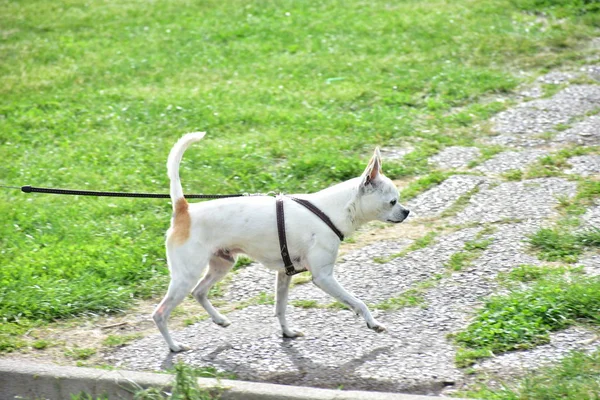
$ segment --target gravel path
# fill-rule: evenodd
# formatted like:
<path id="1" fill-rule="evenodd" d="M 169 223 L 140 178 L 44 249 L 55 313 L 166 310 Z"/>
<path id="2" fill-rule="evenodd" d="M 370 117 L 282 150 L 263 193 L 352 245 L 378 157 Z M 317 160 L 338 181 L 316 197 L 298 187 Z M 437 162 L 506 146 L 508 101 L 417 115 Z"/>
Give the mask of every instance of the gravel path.
<path id="1" fill-rule="evenodd" d="M 393 310 L 374 309 L 375 316 L 389 328 L 387 333 L 377 334 L 367 329 L 363 321 L 347 310 L 329 307 L 334 300 L 308 282 L 291 288 L 288 315 L 292 325 L 305 333 L 304 337 L 293 340 L 281 338 L 272 305 L 256 303 L 228 314 L 232 325 L 224 329 L 206 320 L 172 333 L 193 350 L 171 355 L 159 333 L 144 338 L 104 355 L 105 362 L 119 367 L 141 370 L 161 370 L 179 361 L 236 373 L 241 379 L 320 387 L 394 391 L 428 394 L 445 393 L 471 379 L 454 365 L 455 347 L 446 335 L 465 328 L 474 311 L 486 297 L 504 291 L 495 276 L 523 264 L 544 264 L 528 251 L 524 239 L 539 228 L 552 223 L 559 200 L 575 197 L 577 183 L 564 177 L 551 177 L 507 182 L 501 175 L 512 170 L 524 170 L 540 159 L 570 145 L 590 146 L 600 144 L 600 118 L 594 113 L 600 110 L 600 85 L 588 84 L 568 85 L 569 81 L 584 74 L 600 78 L 600 66 L 587 66 L 576 72 L 553 72 L 538 79 L 522 98 L 534 98 L 498 114 L 492 121 L 495 135 L 483 139 L 481 145 L 505 145 L 505 150 L 476 166 L 468 167 L 482 155 L 478 147 L 449 147 L 429 159 L 429 163 L 442 170 L 461 171 L 407 203 L 415 216 L 406 224 L 420 226 L 433 218 L 444 221 L 446 228 L 427 246 L 406 251 L 415 241 L 405 238 L 375 242 L 344 255 L 336 268 L 337 279 L 349 290 L 372 306 L 399 296 L 409 289 L 418 290 L 422 299 L 420 305 Z M 508 353 L 480 362 L 474 369 L 502 378 L 558 360 L 573 349 L 592 350 L 600 346 L 594 333 L 580 326 L 552 334 L 551 343 L 531 350 Z M 263 293 L 273 294 L 274 274 L 256 263 L 238 271 L 225 288 L 221 301 L 250 303 Z M 490 239 L 490 243 L 472 263 L 457 271 L 450 271 L 447 264 L 452 255 L 462 250 L 467 242 L 482 238 Z M 600 177 L 600 158 L 594 154 L 571 157 L 564 169 L 564 173 L 596 179 Z M 588 251 L 579 259 L 587 275 L 600 275 L 600 253 Z M 600 205 L 589 208 L 581 218 L 583 228 L 599 226 Z M 540 84 L 567 85 L 550 98 L 541 98 Z M 407 151 L 395 148 L 382 151 L 389 158 L 403 157 Z M 311 300 L 310 308 L 298 307 L 305 300 Z"/>

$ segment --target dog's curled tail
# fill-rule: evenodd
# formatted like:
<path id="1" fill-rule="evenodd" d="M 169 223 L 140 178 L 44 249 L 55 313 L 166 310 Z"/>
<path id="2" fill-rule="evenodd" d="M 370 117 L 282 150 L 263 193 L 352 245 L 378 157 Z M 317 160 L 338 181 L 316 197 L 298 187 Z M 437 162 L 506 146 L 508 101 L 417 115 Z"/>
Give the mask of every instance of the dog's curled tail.
<path id="1" fill-rule="evenodd" d="M 173 209 L 176 213 L 177 209 L 178 200 L 182 199 L 184 196 L 179 174 L 179 167 L 185 150 L 193 143 L 200 140 L 205 136 L 205 132 L 195 132 L 193 133 L 189 133 L 181 137 L 172 148 L 169 154 L 167 162 L 167 170 L 170 181 L 170 195 L 173 206 Z"/>

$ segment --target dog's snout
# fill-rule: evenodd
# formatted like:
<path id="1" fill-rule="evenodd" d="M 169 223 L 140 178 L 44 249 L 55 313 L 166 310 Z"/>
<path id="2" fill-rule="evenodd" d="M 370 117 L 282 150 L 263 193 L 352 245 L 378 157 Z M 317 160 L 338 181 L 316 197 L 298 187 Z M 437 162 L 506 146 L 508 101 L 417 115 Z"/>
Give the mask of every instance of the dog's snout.
<path id="1" fill-rule="evenodd" d="M 410 213 L 410 210 L 409 209 L 405 209 L 402 211 L 403 213 L 404 218 L 407 218 Z"/>

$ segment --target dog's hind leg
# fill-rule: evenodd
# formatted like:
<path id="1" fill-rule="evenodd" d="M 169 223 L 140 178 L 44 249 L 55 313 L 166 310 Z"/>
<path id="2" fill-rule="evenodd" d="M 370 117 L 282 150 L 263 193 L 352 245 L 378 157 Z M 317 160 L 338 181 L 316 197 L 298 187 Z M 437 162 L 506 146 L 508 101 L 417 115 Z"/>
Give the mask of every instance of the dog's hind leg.
<path id="1" fill-rule="evenodd" d="M 167 321 L 171 312 L 190 292 L 200 277 L 208 262 L 208 257 L 197 253 L 191 254 L 187 254 L 183 251 L 173 251 L 167 248 L 167 257 L 170 269 L 171 279 L 168 290 L 166 295 L 154 311 L 152 317 L 172 352 L 185 350 L 184 346 L 175 342 L 171 337 L 167 325 Z"/>
<path id="2" fill-rule="evenodd" d="M 290 329 L 287 323 L 285 314 L 287 306 L 288 298 L 289 285 L 291 281 L 291 276 L 286 275 L 284 271 L 278 271 L 276 278 L 276 294 L 275 313 L 281 325 L 283 337 L 288 338 L 293 338 L 305 335 L 302 332 Z"/>
<path id="3" fill-rule="evenodd" d="M 227 256 L 220 256 L 218 253 L 210 257 L 209 268 L 206 274 L 194 289 L 192 293 L 196 299 L 208 313 L 213 321 L 218 325 L 225 327 L 229 326 L 231 323 L 228 318 L 218 312 L 214 307 L 208 298 L 208 293 L 213 285 L 221 280 L 230 270 L 236 261 L 232 258 Z"/>

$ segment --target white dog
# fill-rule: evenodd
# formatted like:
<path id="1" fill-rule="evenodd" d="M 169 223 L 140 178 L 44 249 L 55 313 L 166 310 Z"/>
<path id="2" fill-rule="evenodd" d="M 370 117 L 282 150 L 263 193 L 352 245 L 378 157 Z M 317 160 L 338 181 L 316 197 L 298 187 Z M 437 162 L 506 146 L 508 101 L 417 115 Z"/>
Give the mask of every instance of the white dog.
<path id="1" fill-rule="evenodd" d="M 167 320 L 171 312 L 190 291 L 216 324 L 226 327 L 231 322 L 213 307 L 207 296 L 211 287 L 225 276 L 235 263 L 236 254 L 243 253 L 277 272 L 275 309 L 284 337 L 298 337 L 304 334 L 289 327 L 285 317 L 291 276 L 286 275 L 277 231 L 275 198 L 270 196 L 249 196 L 217 200 L 189 205 L 184 197 L 178 170 L 183 154 L 190 144 L 203 138 L 206 133 L 191 133 L 182 137 L 171 150 L 167 163 L 173 212 L 171 226 L 167 233 L 166 250 L 171 279 L 167 294 L 153 313 L 153 318 L 172 352 L 183 351 L 185 347 L 173 341 L 167 327 Z M 365 171 L 361 176 L 336 185 L 316 193 L 295 196 L 309 201 L 321 210 L 346 237 L 366 222 L 376 220 L 398 223 L 403 221 L 410 212 L 398 203 L 398 190 L 389 178 L 382 174 L 379 150 L 377 148 Z M 341 240 L 328 225 L 305 207 L 288 198 L 284 198 L 287 240 L 290 257 L 296 267 L 310 271 L 314 284 L 364 318 L 369 328 L 379 332 L 385 331 L 385 327 L 374 319 L 366 305 L 343 288 L 334 278 L 333 270 Z M 208 265 L 208 272 L 198 281 Z"/>

